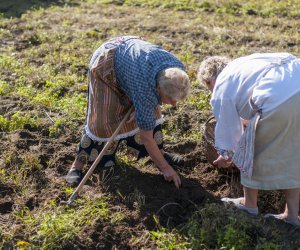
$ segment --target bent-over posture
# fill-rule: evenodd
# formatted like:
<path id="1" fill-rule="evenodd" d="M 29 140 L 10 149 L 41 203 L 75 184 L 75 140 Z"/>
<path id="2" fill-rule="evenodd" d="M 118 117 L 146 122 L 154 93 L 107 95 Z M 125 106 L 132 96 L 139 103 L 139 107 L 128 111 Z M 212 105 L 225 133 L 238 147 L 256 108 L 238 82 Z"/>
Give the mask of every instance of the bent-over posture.
<path id="1" fill-rule="evenodd" d="M 206 58 L 201 64 L 198 71 L 198 79 L 212 91 L 211 103 L 213 112 L 217 121 L 215 129 L 215 146 L 220 156 L 213 163 L 219 167 L 225 167 L 233 161 L 241 172 L 241 181 L 244 191 L 244 197 L 234 199 L 228 198 L 223 198 L 223 202 L 233 202 L 236 207 L 245 210 L 254 215 L 258 214 L 257 202 L 258 190 L 284 190 L 286 198 L 286 204 L 285 211 L 280 214 L 267 214 L 266 217 L 274 217 L 295 225 L 300 225 L 298 217 L 300 188 L 300 153 L 299 149 L 300 141 L 300 59 L 288 53 L 258 53 L 242 57 L 231 61 L 227 58 L 217 56 Z M 245 121 L 247 125 L 244 130 Z"/>
<path id="2" fill-rule="evenodd" d="M 115 153 L 120 142 L 125 141 L 129 149 L 136 154 L 138 158 L 144 157 L 149 154 L 151 158 L 163 174 L 166 181 L 173 181 L 177 188 L 181 185 L 181 180 L 170 164 L 182 164 L 182 159 L 179 155 L 168 153 L 163 150 L 162 123 L 162 118 L 159 106 L 164 103 L 175 106 L 177 102 L 187 97 L 190 89 L 190 83 L 189 78 L 185 71 L 185 66 L 174 55 L 160 47 L 133 36 L 122 36 L 107 41 L 94 52 L 90 61 L 89 68 L 88 104 L 85 128 L 78 148 L 76 158 L 66 177 L 69 183 L 78 184 L 82 178 L 84 165 L 87 160 L 90 165 L 96 158 L 114 132 L 131 106 L 135 108 L 130 120 L 125 123 L 109 150 L 99 163 L 99 168 L 112 167 L 115 163 Z"/>

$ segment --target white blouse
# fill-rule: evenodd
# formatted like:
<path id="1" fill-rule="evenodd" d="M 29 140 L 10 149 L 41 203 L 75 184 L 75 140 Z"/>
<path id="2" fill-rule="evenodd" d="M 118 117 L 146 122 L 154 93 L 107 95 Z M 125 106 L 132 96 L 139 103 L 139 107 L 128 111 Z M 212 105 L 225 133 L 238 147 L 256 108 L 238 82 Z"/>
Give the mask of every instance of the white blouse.
<path id="1" fill-rule="evenodd" d="M 253 102 L 262 112 L 262 118 L 265 113 L 273 110 L 289 98 L 300 91 L 300 59 L 288 53 L 257 53 L 251 55 L 238 58 L 228 64 L 217 77 L 212 95 L 211 102 L 212 107 L 217 123 L 215 130 L 215 145 L 217 149 L 225 150 L 234 152 L 238 142 L 243 132 L 243 127 L 240 118 L 250 119 L 254 114 L 249 103 L 251 97 Z"/>

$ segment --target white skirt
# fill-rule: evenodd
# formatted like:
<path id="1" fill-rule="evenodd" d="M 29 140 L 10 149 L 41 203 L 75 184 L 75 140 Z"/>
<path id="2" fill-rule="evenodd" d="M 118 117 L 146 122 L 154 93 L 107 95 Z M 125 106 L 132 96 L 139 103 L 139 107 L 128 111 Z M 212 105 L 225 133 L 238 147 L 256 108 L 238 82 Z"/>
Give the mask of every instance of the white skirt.
<path id="1" fill-rule="evenodd" d="M 241 173 L 241 183 L 243 186 L 255 189 L 270 190 L 284 189 L 299 188 L 300 186 L 300 93 L 297 93 L 279 106 L 271 112 L 262 114 L 262 118 L 258 121 L 255 137 L 253 173 L 251 179 Z"/>

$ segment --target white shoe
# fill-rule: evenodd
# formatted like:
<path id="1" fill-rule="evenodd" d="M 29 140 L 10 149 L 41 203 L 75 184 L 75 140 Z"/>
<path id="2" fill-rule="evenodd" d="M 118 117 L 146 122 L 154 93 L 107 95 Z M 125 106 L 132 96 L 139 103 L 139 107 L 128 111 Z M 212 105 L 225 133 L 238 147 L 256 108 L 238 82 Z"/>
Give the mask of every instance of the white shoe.
<path id="1" fill-rule="evenodd" d="M 220 200 L 226 203 L 233 203 L 235 207 L 236 207 L 241 210 L 243 210 L 251 214 L 252 215 L 256 215 L 254 216 L 258 215 L 258 210 L 257 206 L 256 208 L 247 208 L 245 205 L 241 204 L 241 202 L 244 198 L 243 197 L 237 198 L 231 198 L 225 197 Z"/>
<path id="2" fill-rule="evenodd" d="M 285 222 L 300 228 L 300 223 L 299 219 L 298 221 L 290 221 L 284 218 L 283 215 L 284 214 L 273 214 L 269 213 L 265 215 L 264 214 L 264 218 L 271 218 L 284 221 Z"/>

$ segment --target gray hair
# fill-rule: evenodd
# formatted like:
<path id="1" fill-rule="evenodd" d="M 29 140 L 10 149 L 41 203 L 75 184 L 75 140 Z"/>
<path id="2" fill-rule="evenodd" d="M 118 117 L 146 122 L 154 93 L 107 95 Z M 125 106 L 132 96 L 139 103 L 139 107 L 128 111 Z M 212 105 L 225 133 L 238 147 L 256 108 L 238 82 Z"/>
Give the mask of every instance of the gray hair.
<path id="1" fill-rule="evenodd" d="M 190 81 L 188 76 L 186 72 L 179 68 L 168 68 L 166 69 L 161 71 L 158 75 L 157 79 L 158 85 L 160 88 L 163 94 L 177 101 L 185 99 L 188 95 L 190 91 Z"/>
<path id="2" fill-rule="evenodd" d="M 229 58 L 220 56 L 211 56 L 213 57 L 208 57 L 203 60 L 200 65 L 198 70 L 197 77 L 198 81 L 204 85 L 207 86 L 210 84 L 211 80 L 216 80 L 217 77 L 221 72 L 227 65 L 231 60 Z"/>

